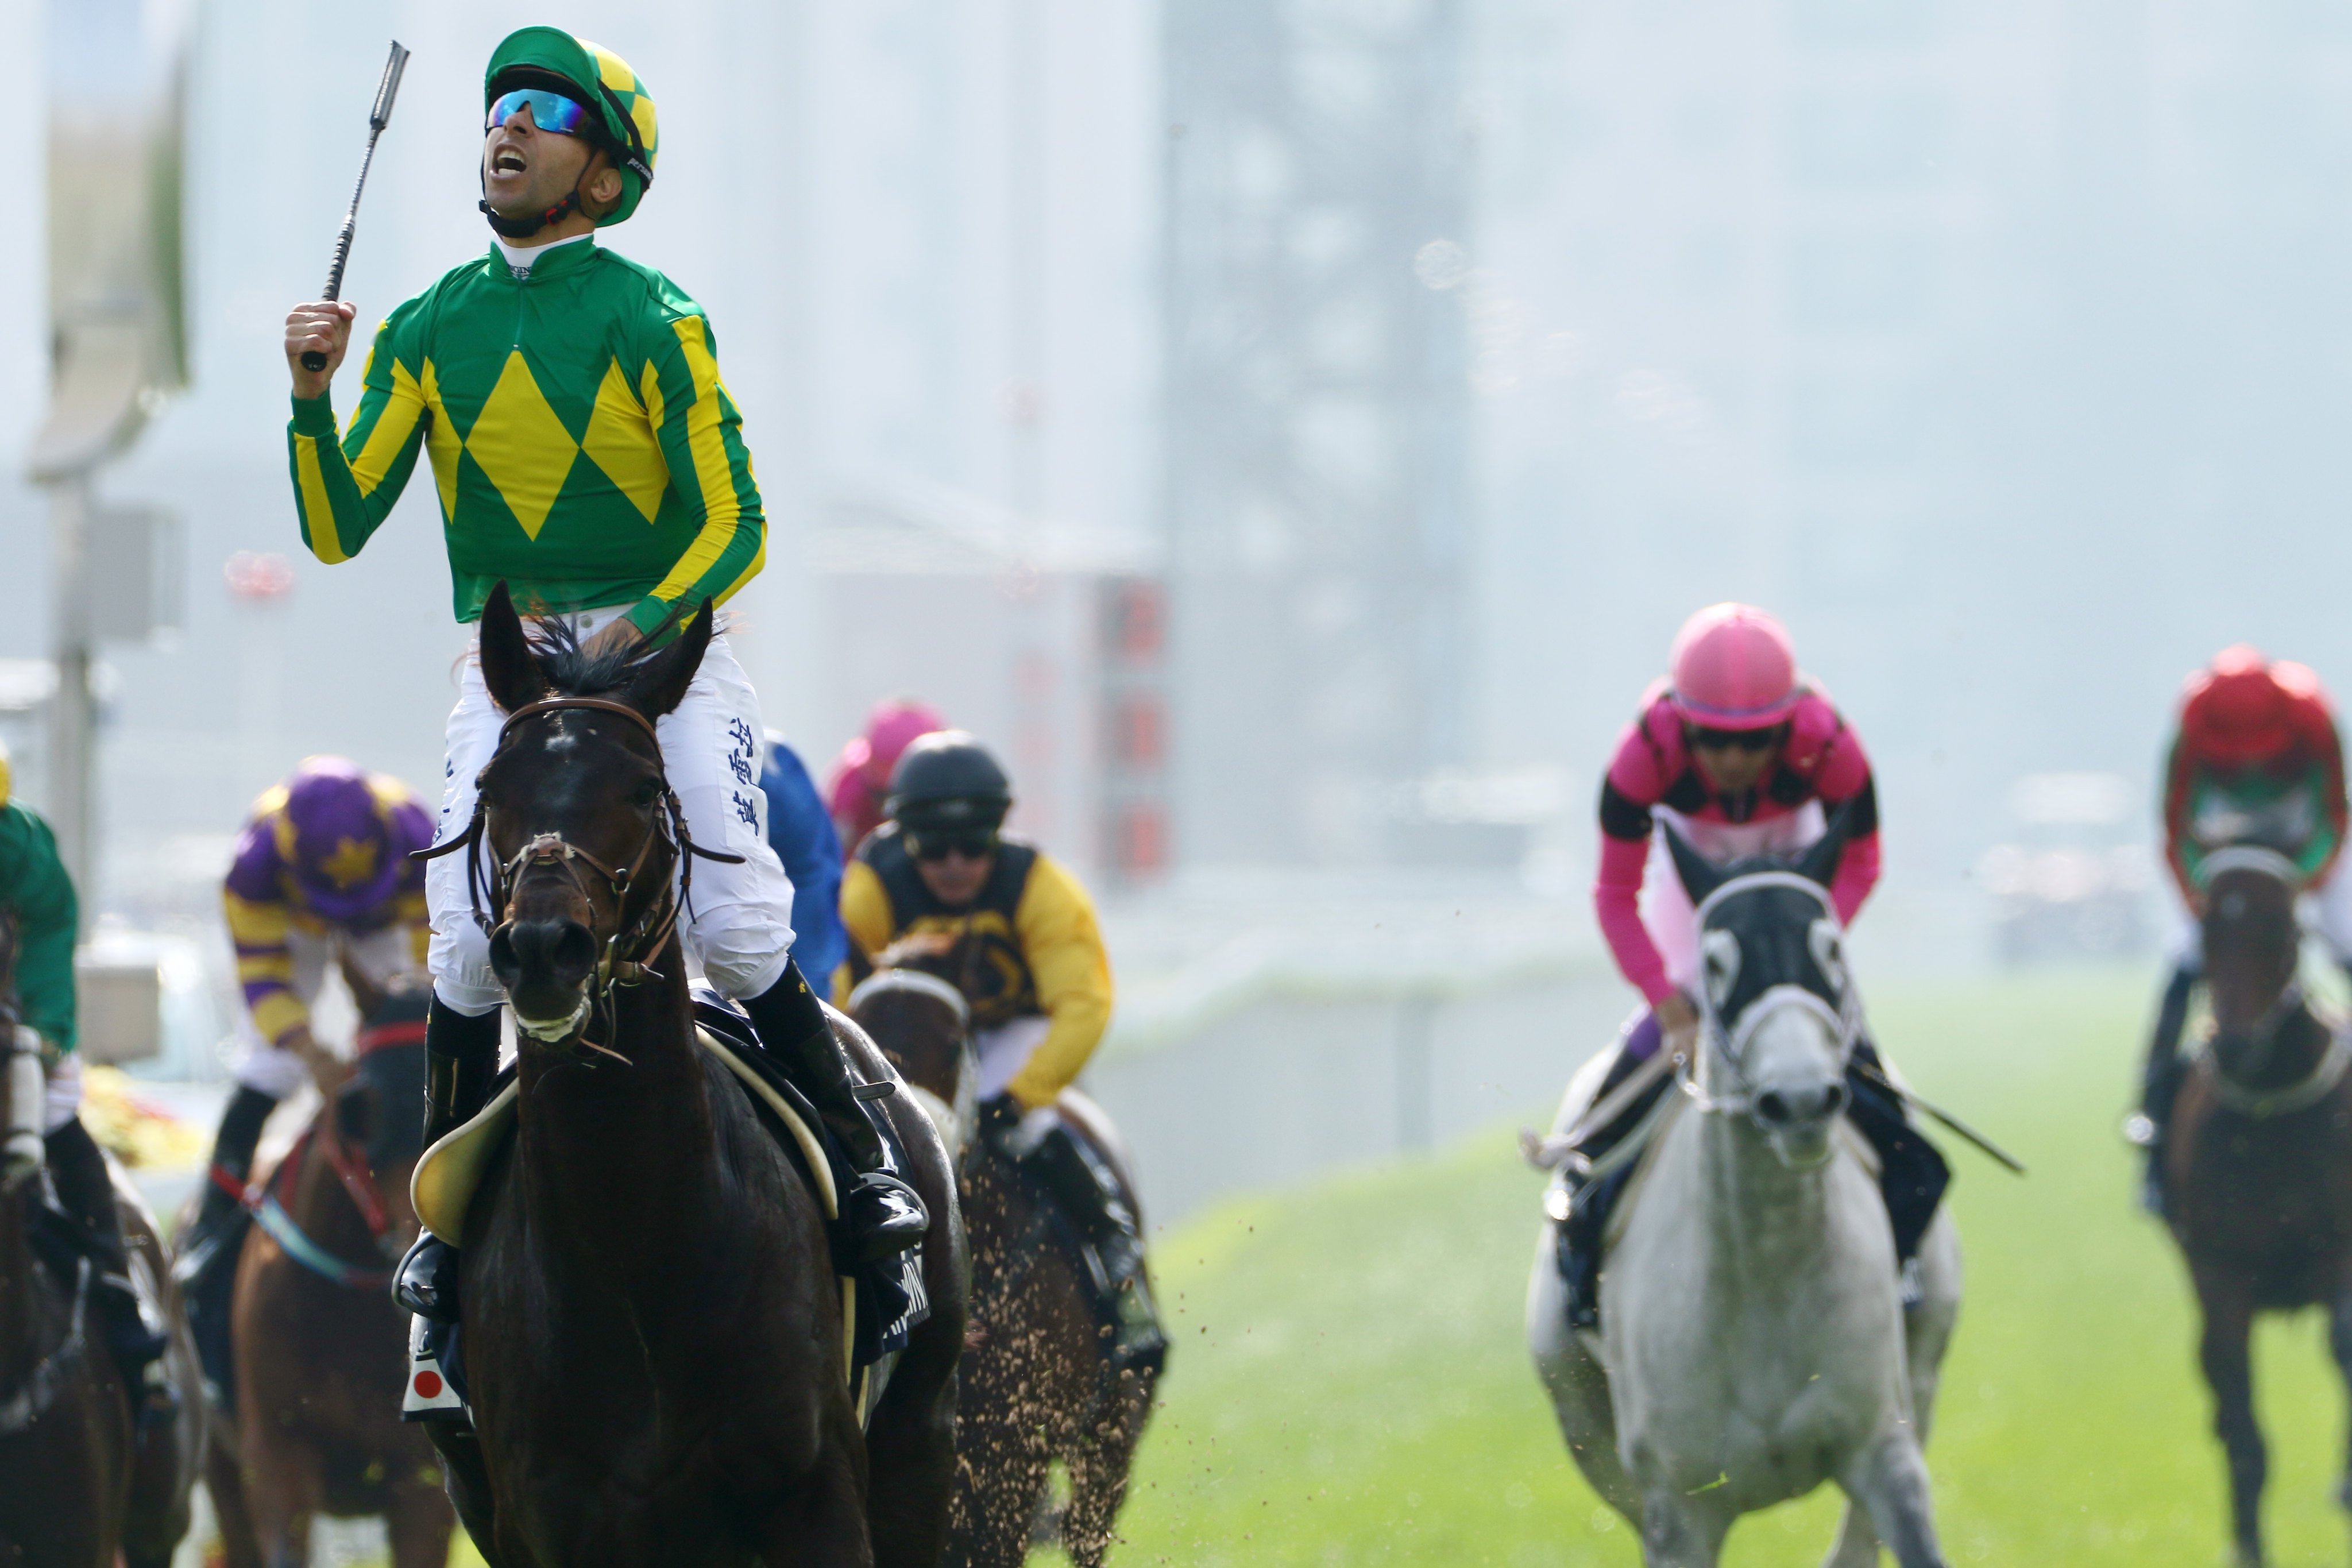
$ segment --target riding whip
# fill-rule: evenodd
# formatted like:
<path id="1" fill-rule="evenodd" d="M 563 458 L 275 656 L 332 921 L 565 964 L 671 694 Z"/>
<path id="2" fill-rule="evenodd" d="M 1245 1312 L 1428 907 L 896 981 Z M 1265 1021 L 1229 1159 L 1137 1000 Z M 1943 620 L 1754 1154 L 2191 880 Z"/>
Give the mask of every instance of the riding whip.
<path id="1" fill-rule="evenodd" d="M 378 138 L 388 123 L 400 80 L 410 52 L 394 40 L 369 115 L 370 132 L 357 183 L 340 231 L 322 298 L 329 301 L 337 300 L 355 232 L 357 214 Z M 299 358 L 303 368 L 315 373 L 326 369 L 326 355 L 318 350 L 306 350 Z"/>
<path id="2" fill-rule="evenodd" d="M 2023 1163 L 1953 1114 L 1924 1100 L 1908 1089 L 1897 1084 L 1883 1073 L 1864 1063 L 1855 1062 L 1853 1069 L 1861 1076 L 1929 1116 L 2013 1173 L 2022 1176 L 2028 1173 Z"/>

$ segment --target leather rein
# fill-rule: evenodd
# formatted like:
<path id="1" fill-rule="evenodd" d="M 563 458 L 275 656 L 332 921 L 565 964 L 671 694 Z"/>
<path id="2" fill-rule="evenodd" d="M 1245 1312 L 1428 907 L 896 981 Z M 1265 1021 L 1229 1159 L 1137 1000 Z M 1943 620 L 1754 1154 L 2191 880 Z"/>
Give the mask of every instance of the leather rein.
<path id="1" fill-rule="evenodd" d="M 561 695 L 520 706 L 509 715 L 500 730 L 498 753 L 504 752 L 518 725 L 573 710 L 615 715 L 635 726 L 653 743 L 661 785 L 661 800 L 643 840 L 625 866 L 611 866 L 554 833 L 537 834 L 504 862 L 488 862 L 473 847 L 486 847 L 486 807 L 478 790 L 472 817 L 462 834 L 411 855 L 423 861 L 467 848 L 467 891 L 471 915 L 485 935 L 493 938 L 512 921 L 513 889 L 532 868 L 544 865 L 559 869 L 585 898 L 591 885 L 579 868 L 583 866 L 607 884 L 619 911 L 653 861 L 657 846 L 668 847 L 670 864 L 661 868 L 662 893 L 604 941 L 583 1010 L 571 1032 L 576 1037 L 585 1026 L 588 1004 L 609 1010 L 613 989 L 662 977 L 646 962 L 667 942 L 686 906 L 694 858 L 740 864 L 744 857 L 701 847 L 689 836 L 682 805 L 668 782 L 654 722 L 635 708 L 614 700 Z M 677 874 L 674 884 L 667 874 L 674 865 Z"/>

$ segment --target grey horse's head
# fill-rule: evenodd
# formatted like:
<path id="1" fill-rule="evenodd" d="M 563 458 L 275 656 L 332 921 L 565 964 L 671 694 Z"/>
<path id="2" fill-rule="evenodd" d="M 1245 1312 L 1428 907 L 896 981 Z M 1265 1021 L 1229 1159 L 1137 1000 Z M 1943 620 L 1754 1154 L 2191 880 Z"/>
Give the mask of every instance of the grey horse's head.
<path id="1" fill-rule="evenodd" d="M 1831 1130 L 1851 1098 L 1844 1073 L 1857 1036 L 1858 1010 L 1844 957 L 1842 927 L 1828 889 L 1847 838 L 1842 815 L 1819 841 L 1792 858 L 1759 857 L 1724 866 L 1710 861 L 1670 828 L 1665 831 L 1676 870 L 1697 911 L 1703 973 L 1702 1009 L 1707 1045 L 1717 1056 L 1709 1078 L 1729 1077 L 1731 1091 L 1713 1096 L 1748 1114 L 1782 1163 L 1794 1169 L 1820 1166 L 1831 1157 Z"/>

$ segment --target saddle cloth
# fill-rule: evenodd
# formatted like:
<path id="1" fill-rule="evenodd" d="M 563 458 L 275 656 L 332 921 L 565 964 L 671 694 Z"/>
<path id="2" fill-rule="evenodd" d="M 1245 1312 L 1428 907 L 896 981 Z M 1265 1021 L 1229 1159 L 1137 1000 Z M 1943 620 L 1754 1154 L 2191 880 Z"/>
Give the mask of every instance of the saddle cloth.
<path id="1" fill-rule="evenodd" d="M 412 1178 L 411 1195 L 420 1223 L 453 1246 L 464 1247 L 467 1212 L 486 1172 L 511 1130 L 519 1103 L 519 1080 L 511 1075 L 482 1111 L 434 1143 L 420 1159 Z M 839 1221 L 840 1206 L 833 1153 L 815 1117 L 745 1058 L 744 1047 L 698 1023 L 696 1043 L 740 1081 L 754 1104 L 772 1113 L 791 1153 L 805 1170 L 830 1230 Z M 912 1309 L 896 1323 L 876 1324 L 870 1309 L 862 1311 L 856 1272 L 839 1267 L 845 1357 L 843 1372 L 863 1422 L 877 1403 L 908 1331 L 929 1315 L 922 1291 L 919 1248 L 905 1255 L 904 1278 L 915 1300 Z M 716 1021 L 707 1002 L 699 1010 L 705 1022 Z"/>

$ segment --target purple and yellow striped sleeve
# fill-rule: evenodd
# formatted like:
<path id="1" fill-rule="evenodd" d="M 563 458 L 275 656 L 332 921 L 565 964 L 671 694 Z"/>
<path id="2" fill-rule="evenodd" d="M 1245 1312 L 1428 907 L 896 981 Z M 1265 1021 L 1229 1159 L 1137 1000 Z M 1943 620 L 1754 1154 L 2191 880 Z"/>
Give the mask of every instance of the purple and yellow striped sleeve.
<path id="1" fill-rule="evenodd" d="M 289 467 L 301 536 L 306 546 L 324 564 L 336 564 L 357 554 L 389 512 L 404 489 L 435 419 L 432 368 L 402 348 L 404 340 L 414 336 L 415 300 L 380 325 L 365 367 L 362 402 L 339 440 L 329 395 L 293 399 L 289 432 Z"/>
<path id="2" fill-rule="evenodd" d="M 309 1023 L 309 1010 L 294 990 L 291 954 L 288 941 L 289 912 L 281 901 L 246 900 L 233 890 L 224 890 L 225 913 L 236 952 L 237 974 L 248 1011 L 261 1037 L 275 1043 Z"/>
<path id="3" fill-rule="evenodd" d="M 741 417 L 719 373 L 708 319 L 697 312 L 668 316 L 648 333 L 648 356 L 639 391 L 668 468 L 671 484 L 700 521 L 691 543 L 660 583 L 627 616 L 641 632 L 651 634 L 679 601 L 717 605 L 757 574 L 764 562 L 764 513 L 749 452 L 741 435 Z"/>

